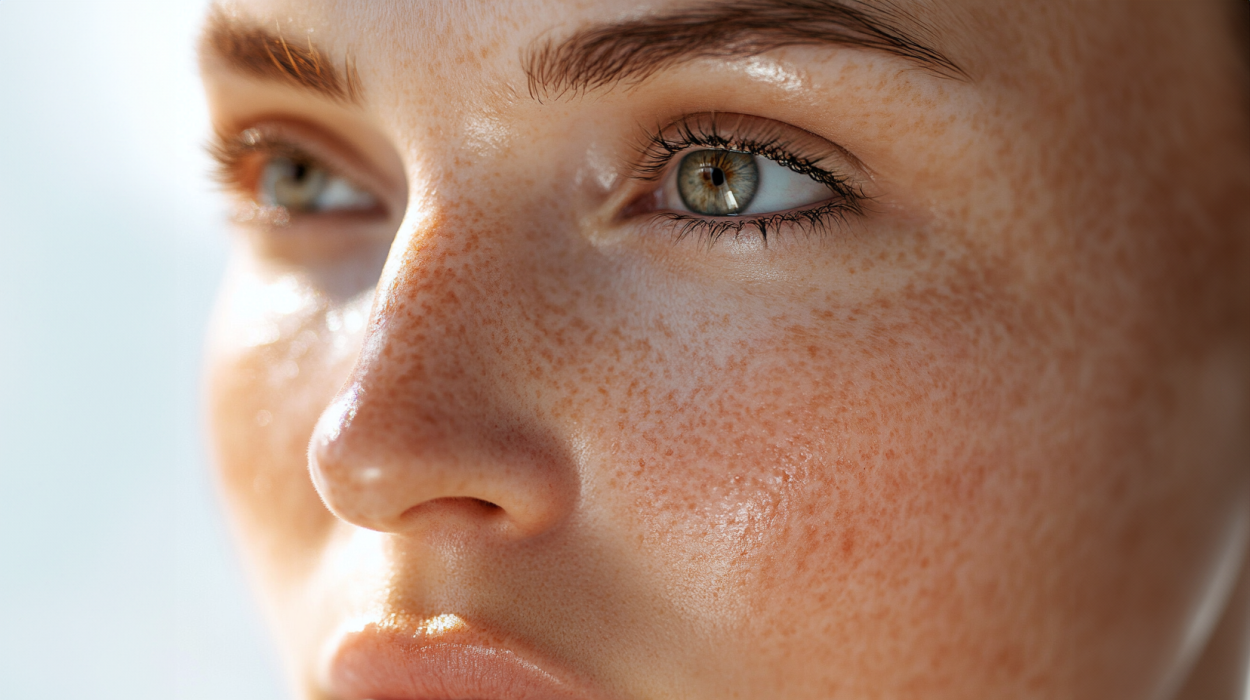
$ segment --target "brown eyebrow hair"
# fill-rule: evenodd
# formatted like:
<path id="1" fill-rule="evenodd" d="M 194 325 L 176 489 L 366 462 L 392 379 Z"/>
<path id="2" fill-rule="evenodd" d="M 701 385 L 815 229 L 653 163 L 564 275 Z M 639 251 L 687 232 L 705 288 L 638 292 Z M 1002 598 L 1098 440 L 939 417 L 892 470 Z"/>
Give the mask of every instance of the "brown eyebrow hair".
<path id="1" fill-rule="evenodd" d="M 254 77 L 282 82 L 308 89 L 338 101 L 358 102 L 361 95 L 358 73 L 349 55 L 340 71 L 327 57 L 326 53 L 316 47 L 309 36 L 303 43 L 287 40 L 276 25 L 274 31 L 245 22 L 227 14 L 220 6 L 214 4 L 210 10 L 199 43 L 200 60 L 218 59 L 233 69 Z"/>
<path id="2" fill-rule="evenodd" d="M 550 39 L 529 50 L 522 60 L 531 97 L 577 95 L 621 82 L 635 84 L 672 65 L 699 58 L 749 57 L 788 45 L 838 45 L 879 50 L 905 58 L 945 78 L 968 79 L 969 75 L 947 56 L 922 42 L 921 35 L 935 34 L 931 26 L 892 3 L 875 8 L 860 0 L 737 0 L 713 2 L 707 4 L 624 22 L 586 28 L 559 42 Z M 908 32 L 902 25 L 915 28 Z"/>

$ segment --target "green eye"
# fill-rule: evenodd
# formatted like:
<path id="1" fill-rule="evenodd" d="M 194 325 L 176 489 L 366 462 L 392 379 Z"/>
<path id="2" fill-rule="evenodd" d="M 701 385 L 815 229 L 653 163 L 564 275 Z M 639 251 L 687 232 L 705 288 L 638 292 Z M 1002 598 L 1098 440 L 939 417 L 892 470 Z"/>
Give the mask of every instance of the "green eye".
<path id="1" fill-rule="evenodd" d="M 708 216 L 731 216 L 739 214 L 747 208 L 759 188 L 759 171 L 753 155 L 736 151 L 716 149 L 696 151 L 685 156 L 680 163 L 677 174 L 677 188 L 682 201 L 691 212 Z"/>
<path id="2" fill-rule="evenodd" d="M 258 201 L 265 206 L 283 207 L 292 213 L 304 213 L 368 209 L 376 204 L 373 196 L 342 177 L 334 175 L 313 161 L 276 155 L 265 164 L 258 186 Z"/>

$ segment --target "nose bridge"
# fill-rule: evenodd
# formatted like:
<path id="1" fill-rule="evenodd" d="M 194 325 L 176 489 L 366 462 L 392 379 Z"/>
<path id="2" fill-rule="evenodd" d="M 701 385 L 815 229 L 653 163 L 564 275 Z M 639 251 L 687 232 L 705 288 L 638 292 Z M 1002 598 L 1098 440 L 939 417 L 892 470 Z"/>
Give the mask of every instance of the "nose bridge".
<path id="1" fill-rule="evenodd" d="M 576 486 L 568 455 L 557 436 L 524 406 L 519 378 L 505 371 L 500 359 L 510 341 L 510 325 L 522 317 L 505 265 L 509 259 L 482 240 L 481 226 L 470 226 L 471 217 L 456 226 L 445 218 L 408 233 L 401 256 L 380 285 L 366 339 L 348 384 L 319 420 L 308 451 L 312 478 L 328 507 L 347 522 L 388 532 L 408 531 L 436 514 L 451 514 L 477 522 L 494 521 L 522 534 L 539 532 L 560 519 L 575 498 Z"/>

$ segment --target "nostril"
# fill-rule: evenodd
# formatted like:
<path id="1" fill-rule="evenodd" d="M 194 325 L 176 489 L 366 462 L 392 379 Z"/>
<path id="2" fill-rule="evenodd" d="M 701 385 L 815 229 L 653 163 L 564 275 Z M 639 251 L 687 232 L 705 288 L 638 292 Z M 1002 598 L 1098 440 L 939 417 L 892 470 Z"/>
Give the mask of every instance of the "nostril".
<path id="1" fill-rule="evenodd" d="M 419 517 L 429 517 L 434 516 L 476 518 L 491 520 L 499 519 L 505 512 L 504 508 L 494 503 L 483 499 L 472 497 L 442 497 L 423 502 L 408 508 L 401 516 L 401 520 L 410 521 Z"/>

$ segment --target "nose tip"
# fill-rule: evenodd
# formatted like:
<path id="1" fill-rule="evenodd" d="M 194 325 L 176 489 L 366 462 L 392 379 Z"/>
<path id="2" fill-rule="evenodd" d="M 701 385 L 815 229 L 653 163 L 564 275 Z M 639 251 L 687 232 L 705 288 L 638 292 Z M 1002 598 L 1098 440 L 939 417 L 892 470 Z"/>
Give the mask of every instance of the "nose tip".
<path id="1" fill-rule="evenodd" d="M 535 430 L 494 420 L 460 421 L 451 416 L 419 415 L 374 399 L 356 385 L 348 389 L 322 413 L 309 445 L 308 459 L 311 478 L 326 507 L 343 521 L 365 528 L 395 534 L 412 534 L 434 520 L 455 521 L 461 527 L 493 526 L 512 536 L 530 537 L 550 529 L 571 510 L 576 490 L 559 450 Z"/>

